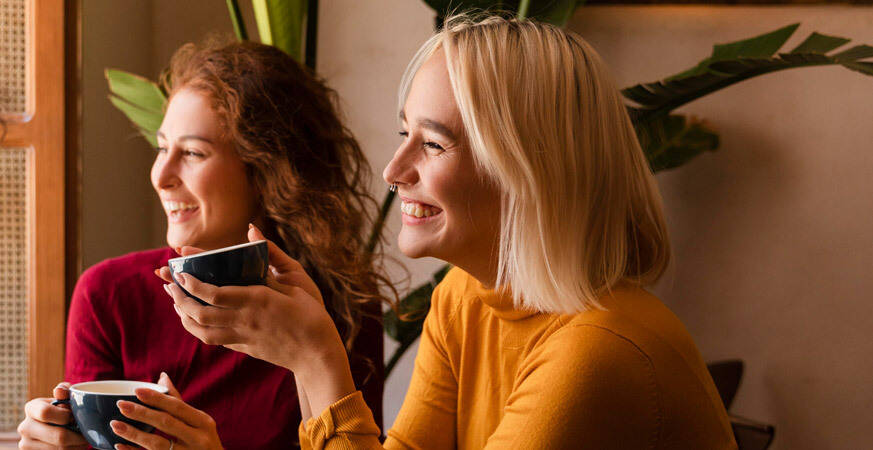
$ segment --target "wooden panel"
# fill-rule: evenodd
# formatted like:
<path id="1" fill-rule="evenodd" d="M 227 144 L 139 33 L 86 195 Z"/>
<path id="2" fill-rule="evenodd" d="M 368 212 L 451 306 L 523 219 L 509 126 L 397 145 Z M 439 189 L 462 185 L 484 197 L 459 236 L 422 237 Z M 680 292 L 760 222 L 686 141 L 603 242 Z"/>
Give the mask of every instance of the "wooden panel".
<path id="1" fill-rule="evenodd" d="M 32 68 L 35 105 L 32 121 L 34 157 L 30 161 L 31 179 L 30 206 L 29 281 L 29 335 L 30 367 L 29 384 L 31 397 L 51 395 L 51 390 L 63 377 L 65 307 L 64 270 L 64 206 L 65 158 L 64 149 L 65 129 L 64 80 L 64 5 L 62 0 L 31 0 L 34 38 Z"/>

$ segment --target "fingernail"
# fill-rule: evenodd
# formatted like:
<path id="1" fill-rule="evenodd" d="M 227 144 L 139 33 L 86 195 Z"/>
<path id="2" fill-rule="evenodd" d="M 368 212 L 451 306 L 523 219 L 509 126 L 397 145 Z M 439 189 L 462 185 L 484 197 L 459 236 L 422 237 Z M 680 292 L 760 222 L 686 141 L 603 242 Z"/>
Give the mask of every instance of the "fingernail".
<path id="1" fill-rule="evenodd" d="M 168 374 L 167 376 L 166 372 L 161 371 L 163 372 L 160 373 L 159 380 L 162 380 L 168 378 Z"/>
<path id="2" fill-rule="evenodd" d="M 128 412 L 131 410 L 131 406 L 125 401 L 119 399 L 116 403 L 117 407 L 123 412 Z"/>
<path id="3" fill-rule="evenodd" d="M 116 420 L 111 420 L 110 425 L 114 430 L 123 432 L 128 430 L 127 425 L 123 422 Z"/>
<path id="4" fill-rule="evenodd" d="M 173 306 L 178 316 L 179 314 L 180 318 L 182 314 L 180 308 L 174 302 Z"/>
<path id="5" fill-rule="evenodd" d="M 249 223 L 248 226 L 249 229 L 253 229 L 254 227 L 255 226 L 251 223 Z"/>
<path id="6" fill-rule="evenodd" d="M 170 289 L 169 284 L 164 284 L 163 287 L 165 289 L 166 293 L 172 297 L 172 293 Z"/>

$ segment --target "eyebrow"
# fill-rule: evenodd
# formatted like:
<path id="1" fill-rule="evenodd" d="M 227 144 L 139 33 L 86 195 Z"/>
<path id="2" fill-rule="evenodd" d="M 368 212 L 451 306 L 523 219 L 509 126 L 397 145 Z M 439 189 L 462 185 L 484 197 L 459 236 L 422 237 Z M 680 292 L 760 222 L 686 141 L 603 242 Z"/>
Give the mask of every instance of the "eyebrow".
<path id="1" fill-rule="evenodd" d="M 209 139 L 202 136 L 196 135 L 184 135 L 180 137 L 179 136 L 178 141 L 197 140 L 205 142 L 213 145 L 213 141 Z M 157 131 L 157 137 L 160 137 L 166 139 L 166 136 L 161 131 Z"/>
<path id="2" fill-rule="evenodd" d="M 456 139 L 454 134 L 450 128 L 440 122 L 430 119 L 422 119 L 418 121 L 418 125 L 424 128 L 429 129 L 450 139 L 454 140 Z M 407 120 L 404 110 L 401 110 L 399 114 L 400 119 L 403 121 Z"/>

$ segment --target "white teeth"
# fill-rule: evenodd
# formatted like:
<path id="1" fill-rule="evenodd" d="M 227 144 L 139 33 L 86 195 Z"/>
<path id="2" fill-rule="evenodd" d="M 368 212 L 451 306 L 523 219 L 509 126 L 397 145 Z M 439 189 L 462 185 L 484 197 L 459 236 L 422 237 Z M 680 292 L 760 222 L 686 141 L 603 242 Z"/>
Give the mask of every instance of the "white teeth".
<path id="1" fill-rule="evenodd" d="M 419 218 L 432 216 L 438 214 L 439 210 L 429 206 L 423 205 L 419 203 L 411 202 L 401 201 L 401 211 L 406 214 L 412 216 Z"/>
<path id="2" fill-rule="evenodd" d="M 180 202 L 170 201 L 166 201 L 162 203 L 165 209 L 165 210 L 171 213 L 176 212 L 180 210 L 187 210 L 196 208 L 198 204 L 192 204 Z"/>

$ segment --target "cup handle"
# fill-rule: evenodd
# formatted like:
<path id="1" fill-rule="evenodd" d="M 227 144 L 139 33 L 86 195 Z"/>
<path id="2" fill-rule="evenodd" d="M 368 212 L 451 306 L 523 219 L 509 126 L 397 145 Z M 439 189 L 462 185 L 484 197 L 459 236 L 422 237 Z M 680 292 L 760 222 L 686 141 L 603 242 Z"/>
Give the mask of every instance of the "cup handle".
<path id="1" fill-rule="evenodd" d="M 59 424 L 47 423 L 48 425 L 60 427 L 65 428 L 69 430 L 77 433 L 81 433 L 75 422 L 75 418 L 73 418 L 70 424 Z M 57 399 L 52 402 L 52 406 L 57 406 L 63 404 L 70 405 L 70 399 Z"/>

